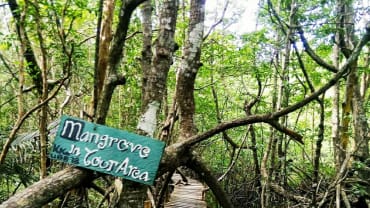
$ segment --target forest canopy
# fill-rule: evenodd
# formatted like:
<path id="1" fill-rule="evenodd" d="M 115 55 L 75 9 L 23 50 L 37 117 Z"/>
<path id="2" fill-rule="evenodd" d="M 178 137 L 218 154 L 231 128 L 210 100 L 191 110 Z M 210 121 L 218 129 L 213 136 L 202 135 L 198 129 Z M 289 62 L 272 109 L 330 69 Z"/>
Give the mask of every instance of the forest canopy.
<path id="1" fill-rule="evenodd" d="M 102 0 L 96 1 L 74 0 L 0 0 L 0 119 L 0 208 L 19 207 L 143 207 L 149 203 L 151 207 L 163 207 L 171 190 L 171 178 L 175 171 L 197 179 L 207 186 L 206 199 L 208 207 L 370 207 L 369 117 L 370 113 L 370 6 L 368 0 L 332 0 L 322 1 L 272 0 L 246 1 L 230 0 Z M 160 140 L 165 146 L 154 185 L 147 185 L 75 167 L 50 158 L 50 153 L 62 115 L 68 115 L 90 122 Z"/>

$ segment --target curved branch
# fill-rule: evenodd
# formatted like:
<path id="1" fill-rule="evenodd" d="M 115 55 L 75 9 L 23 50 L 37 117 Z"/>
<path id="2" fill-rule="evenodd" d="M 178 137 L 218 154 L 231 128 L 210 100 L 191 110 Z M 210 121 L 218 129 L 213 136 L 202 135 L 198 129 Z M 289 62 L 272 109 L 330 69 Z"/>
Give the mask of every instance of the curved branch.
<path id="1" fill-rule="evenodd" d="M 275 120 L 271 120 L 267 122 L 273 127 L 279 131 L 284 133 L 292 138 L 296 141 L 302 144 L 303 144 L 303 136 L 293 130 L 290 129 L 285 126 L 281 125 L 278 121 L 274 119 Z"/>
<path id="2" fill-rule="evenodd" d="M 223 122 L 219 124 L 213 128 L 205 132 L 196 135 L 191 137 L 183 142 L 181 142 L 176 145 L 181 146 L 190 147 L 213 136 L 226 130 L 229 129 L 242 126 L 249 124 L 265 122 L 271 119 L 271 114 L 263 114 L 261 115 L 254 115 L 243 118 L 237 119 L 231 121 L 225 122 Z"/>
<path id="3" fill-rule="evenodd" d="M 195 171 L 201 178 L 201 179 L 205 181 L 208 186 L 209 186 L 219 203 L 223 208 L 232 208 L 233 204 L 231 203 L 230 199 L 223 189 L 219 184 L 217 178 L 214 177 L 214 175 L 211 170 L 208 169 L 205 164 L 203 164 L 199 158 L 192 154 L 187 164 L 187 168 L 188 167 Z"/>
<path id="4" fill-rule="evenodd" d="M 307 39 L 305 38 L 303 29 L 300 27 L 298 27 L 298 31 L 300 38 L 305 50 L 307 53 L 317 64 L 330 71 L 336 73 L 338 72 L 338 69 L 334 66 L 330 64 L 325 61 L 319 56 L 314 52 L 308 43 Z"/>
<path id="5" fill-rule="evenodd" d="M 285 189 L 281 186 L 277 184 L 273 183 L 271 185 L 272 190 L 276 193 L 286 198 L 290 199 L 294 201 L 299 202 L 306 204 L 309 204 L 310 202 L 310 200 L 306 198 L 295 194 Z"/>
<path id="6" fill-rule="evenodd" d="M 255 123 L 267 123 L 271 125 L 276 128 L 278 126 L 272 122 L 272 121 L 295 111 L 306 105 L 314 100 L 318 99 L 319 96 L 325 92 L 347 74 L 351 64 L 357 59 L 360 54 L 362 49 L 370 40 L 370 30 L 366 30 L 366 34 L 362 38 L 354 50 L 352 54 L 347 60 L 346 62 L 334 76 L 326 84 L 316 91 L 304 99 L 292 105 L 275 112 L 271 113 L 257 115 L 253 115 L 242 118 L 237 119 L 230 121 L 221 123 L 215 127 L 205 132 L 191 137 L 185 141 L 178 145 L 183 145 L 186 147 L 190 147 L 217 134 L 229 129 Z M 296 139 L 301 137 L 295 134 L 294 141 L 302 142 Z M 286 134 L 287 130 L 280 128 L 279 130 Z"/>
<path id="7" fill-rule="evenodd" d="M 235 157 L 234 158 L 235 149 L 233 149 L 233 156 L 231 158 L 231 162 L 228 167 L 226 171 L 216 180 L 218 181 L 222 181 L 230 172 L 233 168 L 240 155 L 241 151 L 243 148 L 247 139 L 247 136 L 249 135 L 246 134 L 242 141 L 242 142 L 236 153 Z M 254 126 L 251 125 L 249 129 L 250 129 Z"/>
<path id="8" fill-rule="evenodd" d="M 308 43 L 307 39 L 305 38 L 303 30 L 301 26 L 298 26 L 297 28 L 300 38 L 305 50 L 307 53 L 317 64 L 330 71 L 336 73 L 338 72 L 338 70 L 335 66 L 331 65 L 324 60 L 314 52 Z M 292 27 L 292 25 L 288 25 L 282 21 L 280 17 L 277 13 L 273 7 L 271 0 L 268 0 L 268 5 L 271 12 L 278 22 L 281 27 L 283 34 L 287 34 L 284 28 L 284 26 L 288 27 Z M 290 42 L 294 44 L 295 42 L 295 40 L 290 37 L 288 37 Z"/>
<path id="9" fill-rule="evenodd" d="M 183 142 L 178 143 L 177 145 L 179 146 L 183 146 L 186 148 L 188 148 L 215 135 L 229 129 L 238 127 L 250 124 L 259 123 L 265 123 L 269 124 L 274 127 L 278 130 L 284 133 L 286 133 L 290 136 L 296 141 L 300 143 L 304 143 L 301 139 L 304 137 L 294 132 L 294 131 L 281 126 L 272 121 L 278 118 L 280 118 L 271 113 L 267 113 L 269 114 L 254 115 L 245 117 L 246 118 L 241 118 L 221 123 L 215 127 L 207 131 L 189 138 L 189 139 Z"/>
<path id="10" fill-rule="evenodd" d="M 2 54 L 1 52 L 0 54 L 0 59 L 7 70 L 10 74 L 11 74 L 12 78 L 16 79 L 17 81 L 19 80 L 15 72 L 12 71 L 12 68 L 5 59 L 3 55 Z"/>
<path id="11" fill-rule="evenodd" d="M 218 21 L 211 26 L 206 34 L 203 38 L 203 41 L 205 41 L 211 33 L 216 27 L 217 26 L 221 23 L 223 22 L 224 18 L 225 15 L 229 4 L 229 0 L 227 0 L 223 9 L 221 16 Z"/>

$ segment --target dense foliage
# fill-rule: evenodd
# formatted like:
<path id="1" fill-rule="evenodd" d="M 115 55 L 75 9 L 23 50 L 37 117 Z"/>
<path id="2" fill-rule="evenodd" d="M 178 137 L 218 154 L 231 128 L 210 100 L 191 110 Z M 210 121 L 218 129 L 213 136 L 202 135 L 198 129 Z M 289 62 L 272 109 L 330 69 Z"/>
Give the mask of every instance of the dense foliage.
<path id="1" fill-rule="evenodd" d="M 256 26 L 253 31 L 242 34 L 230 27 L 234 21 L 241 21 L 238 1 L 224 0 L 212 9 L 206 2 L 206 24 L 201 51 L 200 67 L 196 74 L 194 89 L 196 135 L 205 132 L 222 124 L 257 115 L 268 115 L 260 121 L 245 125 L 238 125 L 206 139 L 195 146 L 194 150 L 209 167 L 235 207 L 337 207 L 341 206 L 370 207 L 370 172 L 368 119 L 370 114 L 370 93 L 369 42 L 361 46 L 362 52 L 356 55 L 356 47 L 364 37 L 369 36 L 369 2 L 332 0 L 328 1 L 259 1 Z M 51 175 L 66 167 L 58 162 L 43 158 L 43 134 L 49 149 L 54 137 L 56 123 L 63 113 L 94 121 L 91 111 L 96 81 L 96 37 L 101 10 L 101 1 L 66 0 L 18 1 L 0 1 L 0 16 L 3 16 L 0 33 L 0 145 L 5 147 L 7 141 L 11 140 L 11 146 L 0 166 L 0 203 L 46 176 Z M 125 75 L 125 84 L 117 86 L 112 97 L 105 123 L 109 126 L 130 131 L 136 131 L 138 120 L 142 114 L 143 92 L 143 70 L 141 65 L 143 52 L 142 10 L 136 9 L 132 16 L 117 73 Z M 161 138 L 163 129 L 172 113 L 176 116 L 176 93 L 177 77 L 183 63 L 189 17 L 190 1 L 180 0 L 174 40 L 180 49 L 173 53 L 171 66 L 154 137 Z M 98 179 L 85 193 L 86 202 L 92 207 L 105 206 L 104 190 L 110 189 L 109 179 Z M 160 35 L 159 14 L 163 1 L 152 1 L 153 45 Z M 177 122 L 168 136 L 167 145 L 174 144 L 181 135 L 181 124 Z M 117 1 L 114 11 L 113 28 L 117 27 L 121 3 L 130 1 Z M 217 199 L 210 190 L 207 194 L 207 201 L 210 207 L 219 207 Z M 342 68 L 352 56 L 359 56 L 348 68 Z M 62 205 L 65 195 L 51 203 L 54 207 Z M 325 89 L 308 102 L 304 102 L 321 89 Z M 10 10 L 14 3 L 18 4 L 20 10 Z"/>

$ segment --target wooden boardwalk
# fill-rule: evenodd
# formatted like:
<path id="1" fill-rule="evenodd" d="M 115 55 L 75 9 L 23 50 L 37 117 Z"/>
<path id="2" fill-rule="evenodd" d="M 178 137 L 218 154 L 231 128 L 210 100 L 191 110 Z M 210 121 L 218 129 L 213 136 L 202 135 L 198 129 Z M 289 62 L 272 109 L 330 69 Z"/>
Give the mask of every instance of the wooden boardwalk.
<path id="1" fill-rule="evenodd" d="M 207 206 L 206 202 L 204 200 L 204 192 L 205 188 L 202 183 L 196 180 L 189 178 L 187 178 L 188 182 L 187 184 L 181 180 L 181 176 L 178 174 L 174 174 L 172 178 L 175 183 L 174 190 L 171 194 L 170 196 L 170 200 L 164 205 L 164 208 L 206 208 Z"/>

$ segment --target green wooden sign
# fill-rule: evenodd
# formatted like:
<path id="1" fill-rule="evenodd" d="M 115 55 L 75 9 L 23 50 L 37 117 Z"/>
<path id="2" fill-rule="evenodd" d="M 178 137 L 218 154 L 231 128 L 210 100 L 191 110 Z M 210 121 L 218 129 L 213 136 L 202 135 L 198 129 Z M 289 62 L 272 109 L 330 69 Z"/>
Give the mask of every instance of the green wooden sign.
<path id="1" fill-rule="evenodd" d="M 58 131 L 50 153 L 49 157 L 69 164 L 90 169 L 145 184 L 152 185 L 154 181 L 164 148 L 164 143 L 160 141 L 151 138 L 93 123 L 67 116 L 62 116 Z"/>

